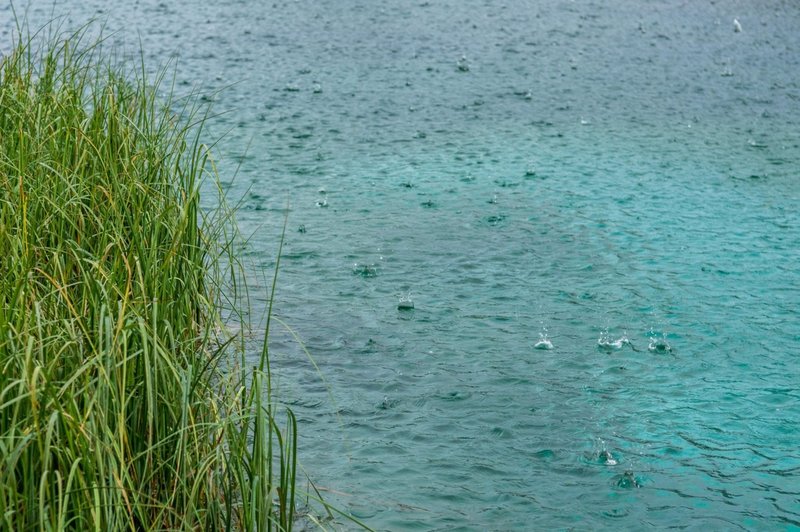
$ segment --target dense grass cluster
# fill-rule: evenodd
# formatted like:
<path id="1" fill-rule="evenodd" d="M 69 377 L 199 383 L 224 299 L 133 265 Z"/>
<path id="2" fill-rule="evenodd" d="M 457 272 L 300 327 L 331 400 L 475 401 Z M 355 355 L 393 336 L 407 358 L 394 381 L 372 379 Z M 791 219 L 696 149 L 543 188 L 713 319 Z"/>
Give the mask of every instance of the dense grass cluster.
<path id="1" fill-rule="evenodd" d="M 35 47 L 30 39 L 21 40 L 0 65 L 0 530 L 290 529 L 293 521 L 295 473 L 295 421 L 290 411 L 281 415 L 280 428 L 270 396 L 266 342 L 258 367 L 247 372 L 241 342 L 225 337 L 219 319 L 223 277 L 229 282 L 232 264 L 225 213 L 203 213 L 199 208 L 200 181 L 217 179 L 206 147 L 199 143 L 200 129 L 194 107 L 156 97 L 159 79 L 147 80 L 144 67 L 129 68 L 104 57 L 97 46 L 80 46 L 80 34 Z"/>

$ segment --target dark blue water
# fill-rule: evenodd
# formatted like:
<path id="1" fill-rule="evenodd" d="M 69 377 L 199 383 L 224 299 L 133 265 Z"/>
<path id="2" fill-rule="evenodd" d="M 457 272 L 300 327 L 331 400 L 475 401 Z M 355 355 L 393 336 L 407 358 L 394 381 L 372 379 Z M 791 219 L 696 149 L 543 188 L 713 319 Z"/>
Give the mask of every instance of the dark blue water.
<path id="1" fill-rule="evenodd" d="M 657 528 L 781 530 L 800 529 L 800 274 L 800 4 L 790 1 L 440 1 L 140 2 L 124 6 L 95 2 L 32 2 L 29 15 L 34 22 L 65 15 L 67 27 L 98 15 L 133 54 L 141 42 L 150 64 L 175 58 L 179 89 L 196 88 L 221 114 L 210 122 L 225 185 L 230 198 L 242 198 L 238 223 L 250 240 L 244 259 L 253 272 L 254 310 L 263 310 L 276 252 L 285 205 L 291 205 L 276 301 L 277 315 L 301 337 L 320 372 L 286 330 L 274 330 L 272 349 L 281 397 L 300 415 L 303 468 L 331 501 L 380 530 L 644 529 Z M 398 311 L 399 298 L 411 296 L 415 309 Z"/>

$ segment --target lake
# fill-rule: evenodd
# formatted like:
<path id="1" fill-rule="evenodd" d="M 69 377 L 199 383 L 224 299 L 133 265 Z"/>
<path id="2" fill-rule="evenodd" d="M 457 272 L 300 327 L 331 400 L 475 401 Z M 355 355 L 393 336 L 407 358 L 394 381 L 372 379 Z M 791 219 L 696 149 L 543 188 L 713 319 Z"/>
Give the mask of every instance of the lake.
<path id="1" fill-rule="evenodd" d="M 271 348 L 279 395 L 300 417 L 300 457 L 304 470 L 333 503 L 379 530 L 604 530 L 660 528 L 800 530 L 800 128 L 800 4 L 790 1 L 643 1 L 333 0 L 117 3 L 20 1 L 34 28 L 55 16 L 71 29 L 97 16 L 128 55 L 142 48 L 148 65 L 172 61 L 179 91 L 195 90 L 216 112 L 208 125 L 228 197 L 237 202 L 255 316 L 264 313 L 287 204 L 288 220 L 274 311 L 304 342 L 319 371 L 284 326 L 273 323 Z M 3 50 L 11 39 L 11 10 L 0 9 Z M 398 309 L 400 299 L 413 301 L 414 309 Z"/>

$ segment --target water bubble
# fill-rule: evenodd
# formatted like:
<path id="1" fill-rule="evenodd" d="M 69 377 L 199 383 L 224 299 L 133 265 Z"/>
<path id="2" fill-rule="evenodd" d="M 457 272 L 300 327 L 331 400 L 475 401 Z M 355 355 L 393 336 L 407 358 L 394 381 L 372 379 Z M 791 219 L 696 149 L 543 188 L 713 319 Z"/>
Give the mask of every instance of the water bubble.
<path id="1" fill-rule="evenodd" d="M 555 347 L 552 342 L 548 337 L 547 330 L 546 328 L 541 332 L 539 334 L 539 339 L 534 345 L 534 349 L 543 350 L 551 350 Z"/>
<path id="2" fill-rule="evenodd" d="M 414 309 L 414 303 L 410 293 L 406 294 L 407 295 L 400 296 L 397 309 L 401 310 L 409 310 Z"/>
<path id="3" fill-rule="evenodd" d="M 600 463 L 609 466 L 613 466 L 618 464 L 618 461 L 614 457 L 611 452 L 607 450 L 600 451 L 599 460 Z"/>
<path id="4" fill-rule="evenodd" d="M 621 337 L 614 339 L 609 333 L 607 328 L 600 332 L 601 333 L 597 341 L 597 348 L 606 352 L 618 351 L 626 346 L 630 346 L 630 341 L 625 332 Z"/>
<path id="5" fill-rule="evenodd" d="M 486 220 L 487 223 L 492 226 L 496 226 L 501 224 L 506 220 L 506 216 L 503 214 L 499 214 L 497 215 L 492 215 L 487 217 Z"/>
<path id="6" fill-rule="evenodd" d="M 664 354 L 672 352 L 672 348 L 668 341 L 665 333 L 658 334 L 651 330 L 649 339 L 648 350 L 651 352 Z"/>
<path id="7" fill-rule="evenodd" d="M 378 410 L 388 410 L 398 405 L 400 401 L 396 399 L 392 399 L 385 395 L 382 400 L 377 407 Z"/>
<path id="8" fill-rule="evenodd" d="M 593 446 L 593 450 L 584 453 L 584 459 L 587 463 L 608 466 L 617 466 L 621 460 L 621 455 L 617 452 L 613 453 L 609 450 L 605 441 L 601 438 L 596 438 Z"/>
<path id="9" fill-rule="evenodd" d="M 353 267 L 353 274 L 362 277 L 368 278 L 377 277 L 378 273 L 377 265 L 373 264 L 363 264 L 355 263 Z"/>
<path id="10" fill-rule="evenodd" d="M 626 471 L 625 473 L 616 477 L 616 486 L 622 488 L 629 489 L 636 488 L 640 488 L 642 485 L 641 480 L 637 477 L 636 477 L 632 471 Z"/>

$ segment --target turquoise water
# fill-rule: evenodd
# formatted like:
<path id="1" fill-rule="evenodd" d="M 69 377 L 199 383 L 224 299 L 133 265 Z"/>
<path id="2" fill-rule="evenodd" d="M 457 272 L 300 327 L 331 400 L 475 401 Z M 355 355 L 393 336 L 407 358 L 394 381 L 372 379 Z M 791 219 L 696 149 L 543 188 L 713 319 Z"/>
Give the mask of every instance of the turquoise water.
<path id="1" fill-rule="evenodd" d="M 271 349 L 282 395 L 301 417 L 302 466 L 333 502 L 381 530 L 499 530 L 684 528 L 775 530 L 800 529 L 800 312 L 800 5 L 794 2 L 566 1 L 333 1 L 171 3 L 142 0 L 127 7 L 101 2 L 32 2 L 28 13 L 33 22 L 64 14 L 69 27 L 99 15 L 132 52 L 141 42 L 151 64 L 175 57 L 179 89 L 197 88 L 222 113 L 211 121 L 212 135 L 226 135 L 217 147 L 229 197 L 242 198 L 239 225 L 251 238 L 245 261 L 270 276 L 287 201 L 289 230 L 281 266 L 275 311 L 303 340 L 324 375 L 324 382 L 288 332 L 275 331 Z M 268 285 L 253 275 L 254 310 L 263 310 Z M 398 300 L 411 294 L 414 310 L 398 310 Z"/>

